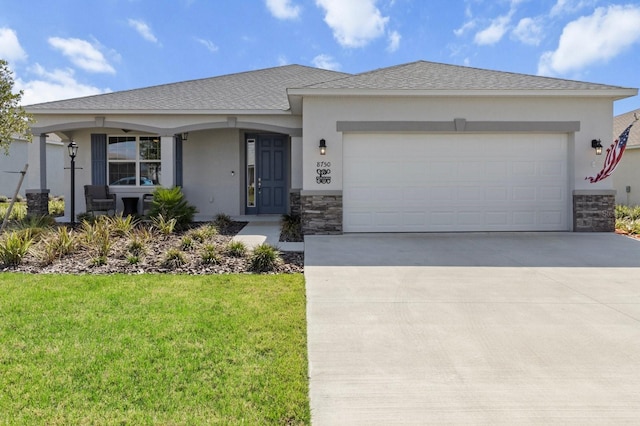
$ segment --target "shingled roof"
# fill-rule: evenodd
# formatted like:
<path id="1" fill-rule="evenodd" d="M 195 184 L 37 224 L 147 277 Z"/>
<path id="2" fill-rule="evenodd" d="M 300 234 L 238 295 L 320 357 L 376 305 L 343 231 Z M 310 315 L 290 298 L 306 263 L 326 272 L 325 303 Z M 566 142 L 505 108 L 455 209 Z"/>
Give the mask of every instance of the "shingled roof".
<path id="1" fill-rule="evenodd" d="M 614 117 L 613 128 L 613 140 L 617 140 L 620 135 L 634 120 L 636 113 L 639 118 L 640 116 L 640 108 Z M 631 129 L 629 133 L 629 138 L 627 142 L 627 147 L 640 148 L 640 120 Z"/>
<path id="2" fill-rule="evenodd" d="M 343 77 L 348 74 L 298 65 L 289 65 L 279 67 L 259 70 L 131 90 L 38 104 L 27 106 L 27 110 L 35 113 L 54 111 L 134 111 L 146 112 L 159 111 L 196 111 L 289 110 L 289 104 L 286 91 L 287 87 L 299 87 Z"/>
<path id="3" fill-rule="evenodd" d="M 186 113 L 228 111 L 287 111 L 293 108 L 296 112 L 300 107 L 300 95 L 330 91 L 356 93 L 371 91 L 416 92 L 443 91 L 480 92 L 487 93 L 501 91 L 564 91 L 579 92 L 622 98 L 633 95 L 633 89 L 614 86 L 443 64 L 424 61 L 419 61 L 354 75 L 298 65 L 291 65 L 125 91 L 26 106 L 27 111 L 35 113 L 65 113 L 124 112 L 152 113 L 157 112 L 181 112 Z"/>
<path id="4" fill-rule="evenodd" d="M 307 89 L 358 89 L 381 90 L 595 90 L 625 89 L 621 87 L 545 77 L 482 69 L 423 61 L 409 63 L 385 68 L 310 85 Z"/>

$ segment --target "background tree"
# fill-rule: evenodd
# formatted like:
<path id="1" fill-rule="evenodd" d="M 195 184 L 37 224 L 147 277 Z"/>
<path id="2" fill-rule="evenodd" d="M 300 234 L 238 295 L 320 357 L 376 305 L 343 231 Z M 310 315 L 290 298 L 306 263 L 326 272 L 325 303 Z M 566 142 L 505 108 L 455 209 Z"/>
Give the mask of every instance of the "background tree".
<path id="1" fill-rule="evenodd" d="M 13 84 L 14 86 L 13 74 L 9 68 L 8 63 L 4 60 L 0 59 L 0 147 L 4 149 L 5 156 L 7 155 L 10 144 L 16 137 L 25 139 L 31 141 L 30 125 L 33 121 L 32 116 L 25 111 L 20 104 L 23 92 L 13 93 Z"/>

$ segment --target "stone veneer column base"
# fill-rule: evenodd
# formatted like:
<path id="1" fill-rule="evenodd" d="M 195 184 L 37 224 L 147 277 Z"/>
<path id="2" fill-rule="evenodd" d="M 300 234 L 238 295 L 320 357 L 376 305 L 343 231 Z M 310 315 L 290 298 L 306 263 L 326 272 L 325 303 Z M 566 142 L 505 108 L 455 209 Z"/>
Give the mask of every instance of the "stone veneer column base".
<path id="1" fill-rule="evenodd" d="M 615 190 L 573 190 L 573 228 L 574 232 L 615 232 Z"/>
<path id="2" fill-rule="evenodd" d="M 291 189 L 289 195 L 289 210 L 291 215 L 296 216 L 301 215 L 302 208 L 301 207 L 301 200 L 300 189 Z"/>
<path id="3" fill-rule="evenodd" d="M 342 234 L 342 222 L 343 216 L 342 191 L 301 191 L 302 231 L 304 235 Z"/>
<path id="4" fill-rule="evenodd" d="M 49 194 L 50 190 L 46 189 L 26 189 L 27 209 L 27 216 L 40 216 L 49 215 L 49 209 L 48 205 L 49 201 Z"/>

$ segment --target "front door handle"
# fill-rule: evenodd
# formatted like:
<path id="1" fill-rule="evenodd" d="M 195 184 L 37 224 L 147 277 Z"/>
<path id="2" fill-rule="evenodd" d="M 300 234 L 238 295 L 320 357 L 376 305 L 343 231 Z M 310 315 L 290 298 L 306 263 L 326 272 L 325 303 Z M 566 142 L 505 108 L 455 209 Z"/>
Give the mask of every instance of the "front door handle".
<path id="1" fill-rule="evenodd" d="M 258 178 L 258 191 L 261 192 L 261 178 Z"/>

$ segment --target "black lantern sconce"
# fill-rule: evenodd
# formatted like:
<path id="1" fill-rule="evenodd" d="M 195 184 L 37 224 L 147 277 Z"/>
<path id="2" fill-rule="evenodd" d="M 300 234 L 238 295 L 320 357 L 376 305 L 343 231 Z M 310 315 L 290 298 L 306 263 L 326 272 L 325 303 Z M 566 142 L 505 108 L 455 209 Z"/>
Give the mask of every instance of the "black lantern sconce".
<path id="1" fill-rule="evenodd" d="M 602 147 L 603 149 L 600 139 L 594 139 L 591 141 L 591 145 L 593 149 L 594 148 L 596 152 L 596 155 L 601 155 L 602 153 Z"/>
<path id="2" fill-rule="evenodd" d="M 321 139 L 319 143 L 320 156 L 321 155 L 325 155 L 326 153 L 326 143 L 325 139 Z"/>

